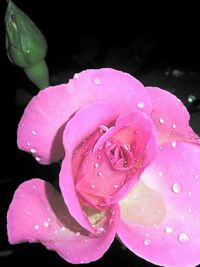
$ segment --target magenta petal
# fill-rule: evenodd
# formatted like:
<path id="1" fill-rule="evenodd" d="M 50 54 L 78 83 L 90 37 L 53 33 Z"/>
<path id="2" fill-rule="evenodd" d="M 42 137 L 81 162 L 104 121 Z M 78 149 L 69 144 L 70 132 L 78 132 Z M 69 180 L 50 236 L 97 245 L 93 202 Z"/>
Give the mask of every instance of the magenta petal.
<path id="1" fill-rule="evenodd" d="M 116 205 L 111 212 L 106 232 L 98 236 L 93 236 L 79 225 L 70 215 L 66 207 L 62 197 L 49 183 L 39 179 L 33 179 L 20 185 L 16 191 L 8 212 L 8 226 L 7 224 L 9 241 L 11 244 L 29 241 L 27 242 L 41 242 L 48 249 L 56 251 L 58 254 L 66 260 L 72 263 L 87 263 L 96 260 L 102 256 L 109 247 L 113 240 L 114 239 L 119 219 L 119 210 Z"/>
<path id="2" fill-rule="evenodd" d="M 199 166 L 200 151 L 197 146 L 189 144 L 179 143 L 177 147 L 173 148 L 168 144 L 163 146 L 156 157 L 154 161 L 144 172 L 141 177 L 141 181 L 124 200 L 120 203 L 121 213 L 121 223 L 118 230 L 118 234 L 122 241 L 128 248 L 141 257 L 156 264 L 164 266 L 197 266 L 200 262 L 200 193 L 200 164 Z"/>
<path id="3" fill-rule="evenodd" d="M 66 126 L 64 133 L 63 140 L 64 145 L 65 149 L 65 156 L 63 160 L 60 175 L 60 186 L 64 200 L 71 214 L 83 227 L 92 232 L 96 231 L 95 230 L 90 223 L 84 213 L 81 205 L 78 198 L 75 188 L 75 182 L 74 171 L 72 168 L 72 164 L 73 154 L 78 146 L 84 141 L 84 139 L 94 132 L 100 125 L 106 125 L 113 121 L 117 118 L 118 114 L 117 107 L 110 103 L 104 102 L 98 102 L 87 106 L 78 111 L 75 115 L 69 122 Z"/>
<path id="4" fill-rule="evenodd" d="M 65 125 L 69 118 L 78 110 L 86 105 L 99 101 L 108 101 L 118 105 L 119 114 L 125 114 L 140 109 L 149 114 L 151 111 L 151 103 L 148 95 L 143 85 L 137 80 L 130 75 L 116 70 L 104 68 L 106 69 L 92 70 L 87 70 L 75 75 L 73 79 L 68 82 L 70 83 L 47 88 L 47 89 L 41 91 L 37 96 L 32 99 L 26 108 L 18 127 L 18 145 L 20 149 L 32 153 L 36 160 L 43 164 L 47 164 L 51 162 L 56 161 L 62 158 L 64 154 L 62 143 L 62 136 Z"/>
<path id="5" fill-rule="evenodd" d="M 188 112 L 186 108 L 178 98 L 174 95 L 166 91 L 156 87 L 146 87 L 148 93 L 151 99 L 152 103 L 152 116 L 153 122 L 157 132 L 158 140 L 160 144 L 167 142 L 171 142 L 174 140 L 179 140 L 191 142 L 200 144 L 200 139 L 193 131 L 189 124 L 190 117 Z"/>

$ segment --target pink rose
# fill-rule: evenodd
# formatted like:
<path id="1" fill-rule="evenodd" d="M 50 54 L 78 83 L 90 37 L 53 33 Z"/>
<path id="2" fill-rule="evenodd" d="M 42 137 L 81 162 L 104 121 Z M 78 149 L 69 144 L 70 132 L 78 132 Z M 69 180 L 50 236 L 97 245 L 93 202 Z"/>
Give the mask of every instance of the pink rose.
<path id="1" fill-rule="evenodd" d="M 62 160 L 62 164 L 59 178 L 61 193 L 57 192 L 50 184 L 40 179 L 33 179 L 20 185 L 16 191 L 8 212 L 8 236 L 11 244 L 23 242 L 41 242 L 49 249 L 55 251 L 68 262 L 75 263 L 86 263 L 97 260 L 106 252 L 116 235 L 120 238 L 124 245 L 139 256 L 155 264 L 167 266 L 193 266 L 200 263 L 200 168 L 199 160 L 200 156 L 200 138 L 194 133 L 189 125 L 189 114 L 179 99 L 170 93 L 159 88 L 151 87 L 145 87 L 137 80 L 129 74 L 111 69 L 101 69 L 97 70 L 87 70 L 75 75 L 69 83 L 47 88 L 32 99 L 26 108 L 18 127 L 18 144 L 19 148 L 32 154 L 39 163 L 46 164 Z"/>

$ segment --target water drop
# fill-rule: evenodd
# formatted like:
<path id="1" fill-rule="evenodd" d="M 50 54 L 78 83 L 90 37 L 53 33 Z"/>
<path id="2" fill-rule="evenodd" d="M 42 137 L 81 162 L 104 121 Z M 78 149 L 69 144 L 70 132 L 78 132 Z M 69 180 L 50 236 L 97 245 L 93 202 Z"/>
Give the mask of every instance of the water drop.
<path id="1" fill-rule="evenodd" d="M 187 195 L 190 196 L 193 194 L 190 192 L 188 192 Z"/>
<path id="2" fill-rule="evenodd" d="M 93 83 L 96 85 L 100 85 L 101 81 L 100 77 L 96 75 L 94 75 L 92 79 Z"/>
<path id="3" fill-rule="evenodd" d="M 101 125 L 100 128 L 101 131 L 107 132 L 109 130 L 108 127 L 104 126 L 106 125 Z"/>
<path id="4" fill-rule="evenodd" d="M 172 186 L 172 191 L 175 193 L 180 193 L 181 191 L 181 185 L 180 184 L 176 182 L 176 184 L 175 182 Z"/>
<path id="5" fill-rule="evenodd" d="M 189 207 L 188 212 L 191 213 L 192 211 L 191 207 L 190 209 Z"/>
<path id="6" fill-rule="evenodd" d="M 77 237 L 80 236 L 80 232 L 76 232 L 76 235 Z"/>
<path id="7" fill-rule="evenodd" d="M 94 166 L 96 168 L 98 168 L 99 164 L 98 166 L 98 163 L 95 163 Z"/>
<path id="8" fill-rule="evenodd" d="M 30 146 L 30 142 L 27 142 L 27 146 Z"/>
<path id="9" fill-rule="evenodd" d="M 36 149 L 34 148 L 30 148 L 30 152 L 34 154 L 35 152 L 36 154 Z"/>
<path id="10" fill-rule="evenodd" d="M 181 243 L 186 243 L 190 240 L 189 236 L 185 233 L 181 233 L 178 238 Z"/>
<path id="11" fill-rule="evenodd" d="M 174 148 L 176 148 L 177 144 L 176 141 L 172 141 L 171 143 L 171 147 Z"/>
<path id="12" fill-rule="evenodd" d="M 191 103 L 195 101 L 196 99 L 197 98 L 193 95 L 191 93 L 188 97 L 188 99 L 187 99 L 189 103 Z"/>
<path id="13" fill-rule="evenodd" d="M 36 161 L 40 162 L 41 160 L 41 158 L 37 156 L 35 157 Z"/>
<path id="14" fill-rule="evenodd" d="M 67 229 L 63 226 L 62 228 L 61 226 L 61 230 L 64 231 Z"/>
<path id="15" fill-rule="evenodd" d="M 176 127 L 176 125 L 174 124 L 172 124 L 172 128 L 175 129 Z"/>
<path id="16" fill-rule="evenodd" d="M 147 246 L 149 246 L 151 242 L 149 239 L 145 239 L 144 241 L 144 245 Z"/>
<path id="17" fill-rule="evenodd" d="M 115 183 L 114 188 L 118 188 L 118 185 L 116 184 Z"/>
<path id="18" fill-rule="evenodd" d="M 34 226 L 35 230 L 39 230 L 40 226 L 37 224 L 35 225 Z"/>
<path id="19" fill-rule="evenodd" d="M 79 78 L 79 74 L 77 72 L 74 76 L 74 79 L 78 79 Z"/>
<path id="20" fill-rule="evenodd" d="M 49 223 L 48 222 L 44 222 L 44 225 L 47 229 L 49 227 Z"/>
<path id="21" fill-rule="evenodd" d="M 97 228 L 96 232 L 97 234 L 101 234 L 105 232 L 105 229 L 102 227 L 98 227 L 100 228 Z"/>
<path id="22" fill-rule="evenodd" d="M 159 119 L 160 124 L 164 124 L 164 119 L 162 118 Z"/>
<path id="23" fill-rule="evenodd" d="M 31 187 L 34 189 L 36 189 L 36 186 L 34 185 Z"/>
<path id="24" fill-rule="evenodd" d="M 29 211 L 27 211 L 27 215 L 30 215 L 32 213 Z"/>
<path id="25" fill-rule="evenodd" d="M 34 130 L 31 131 L 32 135 L 34 135 L 34 136 L 38 133 Z"/>
<path id="26" fill-rule="evenodd" d="M 95 189 L 95 185 L 93 183 L 91 186 L 92 189 Z"/>
<path id="27" fill-rule="evenodd" d="M 98 176 L 102 176 L 102 172 L 98 172 Z"/>
<path id="28" fill-rule="evenodd" d="M 197 179 L 200 177 L 197 175 L 194 176 L 196 180 Z"/>
<path id="29" fill-rule="evenodd" d="M 171 234 L 173 231 L 174 230 L 170 227 L 166 227 L 165 230 L 165 231 L 167 234 Z"/>
<path id="30" fill-rule="evenodd" d="M 137 107 L 141 109 L 144 108 L 144 103 L 142 102 L 138 102 L 137 105 Z"/>

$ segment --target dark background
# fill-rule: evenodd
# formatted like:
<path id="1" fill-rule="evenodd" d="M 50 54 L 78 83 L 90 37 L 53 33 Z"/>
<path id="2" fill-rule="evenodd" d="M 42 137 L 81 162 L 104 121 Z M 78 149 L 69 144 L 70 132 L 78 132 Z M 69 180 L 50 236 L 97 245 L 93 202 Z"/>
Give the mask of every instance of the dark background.
<path id="1" fill-rule="evenodd" d="M 46 59 L 50 72 L 52 84 L 65 82 L 76 72 L 89 68 L 112 67 L 131 73 L 147 85 L 156 85 L 171 91 L 179 97 L 187 107 L 191 115 L 191 125 L 200 135 L 200 114 L 199 107 L 200 85 L 200 52 L 198 8 L 193 4 L 189 5 L 162 2 L 160 6 L 154 2 L 148 3 L 140 2 L 140 7 L 137 2 L 127 3 L 123 1 L 118 3 L 87 1 L 50 1 L 16 0 L 15 4 L 29 16 L 43 33 L 48 43 L 48 51 Z M 1 127 L 2 139 L 1 150 L 2 158 L 0 182 L 0 267 L 9 266 L 14 263 L 24 266 L 45 264 L 45 266 L 72 266 L 63 260 L 55 253 L 47 250 L 39 244 L 24 244 L 12 246 L 8 244 L 6 233 L 6 213 L 14 192 L 18 185 L 22 182 L 33 177 L 40 177 L 49 181 L 58 174 L 58 165 L 41 166 L 34 161 L 31 156 L 18 150 L 16 144 L 16 132 L 18 123 L 25 107 L 21 104 L 24 100 L 26 93 L 37 94 L 37 88 L 29 82 L 21 69 L 11 64 L 7 58 L 4 44 L 5 38 L 4 16 L 6 9 L 6 1 L 0 1 L 0 31 L 1 99 Z M 116 240 L 111 247 L 99 261 L 90 264 L 90 266 L 108 266 L 113 265 L 115 261 L 121 266 L 155 266 L 137 257 L 126 249 Z M 10 250 L 10 256 L 4 257 L 1 251 Z M 194 96 L 195 101 L 191 104 L 187 98 Z"/>

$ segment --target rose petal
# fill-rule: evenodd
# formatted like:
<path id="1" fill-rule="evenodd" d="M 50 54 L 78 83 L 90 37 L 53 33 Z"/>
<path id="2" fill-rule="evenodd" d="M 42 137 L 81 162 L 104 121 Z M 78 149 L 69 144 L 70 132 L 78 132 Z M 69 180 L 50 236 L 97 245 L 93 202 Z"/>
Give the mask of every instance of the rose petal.
<path id="1" fill-rule="evenodd" d="M 74 175 L 72 165 L 73 154 L 78 146 L 84 141 L 84 139 L 94 132 L 101 124 L 106 125 L 111 122 L 115 120 L 118 115 L 118 112 L 116 106 L 110 103 L 104 102 L 99 102 L 86 106 L 76 113 L 74 117 L 70 120 L 66 126 L 63 137 L 63 142 L 65 149 L 65 156 L 63 160 L 60 175 L 60 186 L 64 200 L 68 208 L 70 213 L 83 227 L 92 232 L 96 231 L 91 225 L 84 213 L 76 192 L 74 182 Z M 93 114 L 93 116 L 90 115 Z"/>
<path id="2" fill-rule="evenodd" d="M 117 104 L 119 113 L 126 114 L 137 109 L 141 109 L 148 114 L 151 112 L 151 105 L 149 97 L 146 91 L 141 83 L 130 75 L 116 70 L 105 68 L 106 69 L 92 70 L 87 70 L 75 75 L 73 79 L 67 84 L 51 87 L 41 91 L 37 96 L 32 99 L 26 108 L 18 127 L 18 145 L 20 149 L 32 153 L 40 163 L 45 164 L 61 159 L 64 154 L 62 143 L 62 136 L 65 125 L 68 120 L 76 111 L 84 106 L 97 101 L 108 101 Z"/>
<path id="3" fill-rule="evenodd" d="M 58 254 L 66 260 L 72 263 L 87 263 L 96 260 L 102 256 L 109 247 L 113 240 L 115 235 L 118 223 L 119 211 L 117 206 L 113 207 L 113 210 L 110 211 L 108 226 L 105 233 L 102 233 L 97 236 L 93 236 L 79 225 L 71 216 L 68 211 L 61 195 L 48 183 L 39 179 L 32 179 L 20 185 L 16 191 L 8 212 L 8 230 L 9 242 L 13 244 L 23 242 L 41 242 L 48 249 L 56 251 Z"/>
<path id="4" fill-rule="evenodd" d="M 167 142 L 171 142 L 175 140 L 179 140 L 191 142 L 200 144 L 200 139 L 193 131 L 189 124 L 190 116 L 186 108 L 178 98 L 174 95 L 166 91 L 156 87 L 145 87 L 151 99 L 152 103 L 152 118 L 157 132 L 158 138 L 158 142 L 161 144 Z"/>
<path id="5" fill-rule="evenodd" d="M 118 234 L 122 241 L 128 248 L 141 257 L 156 264 L 164 266 L 197 266 L 200 262 L 200 238 L 200 193 L 200 167 L 199 163 L 200 151 L 197 146 L 189 144 L 180 143 L 177 147 L 173 148 L 168 144 L 164 145 L 151 165 L 147 167 L 141 177 L 141 181 L 124 200 L 120 203 L 121 213 L 121 223 L 118 230 Z"/>
<path id="6" fill-rule="evenodd" d="M 126 195 L 138 180 L 140 174 L 157 153 L 156 134 L 154 128 L 150 119 L 142 111 L 118 118 L 115 125 L 108 129 L 107 132 L 100 137 L 96 144 L 94 139 L 91 145 L 92 138 L 95 139 L 95 136 L 91 137 L 82 144 L 77 150 L 73 160 L 76 170 L 74 173 L 76 188 L 79 194 L 84 200 L 87 203 L 98 209 L 101 209 L 112 204 L 116 203 Z M 93 153 L 85 156 L 85 151 L 92 150 L 94 145 Z M 83 156 L 84 160 L 80 160 Z M 115 156 L 113 154 L 115 150 Z M 86 146 L 88 150 L 85 149 Z"/>

